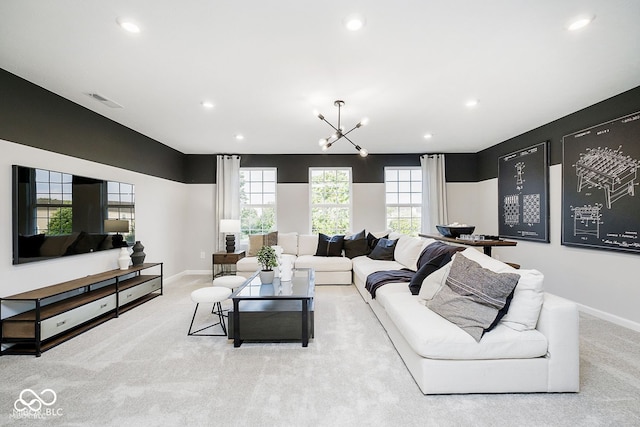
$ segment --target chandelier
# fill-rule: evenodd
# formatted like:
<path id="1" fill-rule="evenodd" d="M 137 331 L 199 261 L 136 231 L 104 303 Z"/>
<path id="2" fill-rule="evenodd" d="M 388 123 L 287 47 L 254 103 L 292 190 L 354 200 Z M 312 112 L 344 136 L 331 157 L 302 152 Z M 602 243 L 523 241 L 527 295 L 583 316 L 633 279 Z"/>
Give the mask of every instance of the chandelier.
<path id="1" fill-rule="evenodd" d="M 368 151 L 356 144 L 347 137 L 347 135 L 356 129 L 366 125 L 368 123 L 368 119 L 364 118 L 348 131 L 344 132 L 345 128 L 341 126 L 341 107 L 344 106 L 345 102 L 341 100 L 335 100 L 334 104 L 338 109 L 338 117 L 337 126 L 335 126 L 325 119 L 325 117 L 320 113 L 316 111 L 315 113 L 319 119 L 325 122 L 335 130 L 333 134 L 327 138 L 320 139 L 319 144 L 323 151 L 327 151 L 334 143 L 343 138 L 350 142 L 354 147 L 355 149 L 359 151 L 360 156 L 365 157 L 368 155 Z"/>

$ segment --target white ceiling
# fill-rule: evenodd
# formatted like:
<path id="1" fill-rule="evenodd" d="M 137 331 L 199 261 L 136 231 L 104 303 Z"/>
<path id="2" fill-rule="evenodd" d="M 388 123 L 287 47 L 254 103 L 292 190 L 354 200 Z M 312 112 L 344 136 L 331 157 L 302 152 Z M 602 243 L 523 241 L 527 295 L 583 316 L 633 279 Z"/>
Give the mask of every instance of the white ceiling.
<path id="1" fill-rule="evenodd" d="M 404 0 L 269 0 L 190 0 L 0 0 L 0 67 L 182 152 L 192 154 L 233 153 L 319 153 L 318 138 L 329 136 L 331 129 L 311 113 L 316 108 L 335 124 L 337 113 L 333 100 L 344 99 L 343 124 L 349 128 L 367 115 L 371 124 L 351 133 L 352 140 L 373 153 L 476 152 L 622 92 L 640 85 L 640 0 L 466 0 L 448 1 Z M 343 27 L 343 18 L 356 11 L 366 17 L 366 26 L 357 33 Z M 582 13 L 597 16 L 590 26 L 574 33 L 566 30 L 567 23 Z M 141 34 L 126 33 L 115 23 L 118 17 L 131 17 L 140 24 Z M 123 109 L 111 109 L 84 94 L 96 92 L 122 105 Z M 356 153 L 348 141 L 337 142 L 331 153 Z M 463 106 L 469 97 L 481 100 L 474 110 Z M 206 111 L 200 102 L 207 99 L 216 106 Z M 233 138 L 238 132 L 246 136 L 241 143 Z M 429 131 L 435 136 L 427 142 L 422 136 Z"/>

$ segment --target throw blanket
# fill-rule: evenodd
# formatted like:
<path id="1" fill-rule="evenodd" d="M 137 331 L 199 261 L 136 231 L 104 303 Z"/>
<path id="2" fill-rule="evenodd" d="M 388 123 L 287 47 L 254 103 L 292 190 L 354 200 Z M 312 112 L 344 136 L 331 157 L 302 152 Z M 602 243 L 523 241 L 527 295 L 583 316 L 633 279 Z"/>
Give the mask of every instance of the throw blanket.
<path id="1" fill-rule="evenodd" d="M 410 282 L 416 272 L 407 268 L 399 270 L 380 271 L 369 274 L 366 281 L 365 287 L 371 294 L 375 300 L 375 294 L 378 288 L 388 283 L 397 282 Z M 463 250 L 466 248 L 453 246 L 440 242 L 434 242 L 424 248 L 417 260 L 417 266 L 418 270 L 424 265 L 429 263 L 433 259 L 442 254 L 449 254 L 449 258 L 456 252 Z"/>
<path id="2" fill-rule="evenodd" d="M 366 281 L 365 287 L 370 293 L 375 300 L 375 298 L 377 289 L 382 286 L 388 283 L 410 282 L 415 272 L 406 268 L 399 270 L 380 271 L 369 274 Z"/>

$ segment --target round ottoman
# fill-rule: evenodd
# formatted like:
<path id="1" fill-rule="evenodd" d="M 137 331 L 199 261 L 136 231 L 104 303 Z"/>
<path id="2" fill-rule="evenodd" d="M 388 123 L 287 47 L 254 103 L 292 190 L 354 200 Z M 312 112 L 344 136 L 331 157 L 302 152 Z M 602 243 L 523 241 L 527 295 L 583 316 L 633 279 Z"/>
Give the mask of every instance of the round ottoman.
<path id="1" fill-rule="evenodd" d="M 195 290 L 191 294 L 191 300 L 196 303 L 196 305 L 188 333 L 189 336 L 195 335 L 198 336 L 226 336 L 227 334 L 221 303 L 223 301 L 229 298 L 232 292 L 231 289 L 224 287 L 206 287 Z M 217 314 L 219 320 L 218 322 L 192 332 L 193 325 L 200 302 L 201 303 L 212 303 L 213 305 L 212 313 Z M 201 331 L 215 326 L 220 325 L 224 334 L 197 334 Z"/>
<path id="2" fill-rule="evenodd" d="M 229 275 L 223 276 L 218 277 L 213 280 L 213 286 L 217 286 L 224 287 L 231 289 L 235 289 L 239 287 L 245 283 L 247 279 L 241 276 L 233 275 Z"/>

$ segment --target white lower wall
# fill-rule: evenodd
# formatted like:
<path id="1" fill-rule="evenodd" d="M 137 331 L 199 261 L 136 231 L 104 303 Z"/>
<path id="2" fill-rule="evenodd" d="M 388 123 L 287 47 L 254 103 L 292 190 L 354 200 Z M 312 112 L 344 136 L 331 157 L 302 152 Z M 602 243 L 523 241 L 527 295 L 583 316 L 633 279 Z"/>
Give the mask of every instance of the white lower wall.
<path id="1" fill-rule="evenodd" d="M 640 269 L 640 255 L 627 253 L 571 247 L 561 245 L 561 165 L 555 165 L 550 168 L 550 243 L 529 242 L 519 240 L 516 247 L 494 248 L 493 255 L 501 260 L 520 264 L 524 268 L 534 268 L 545 274 L 545 289 L 550 292 L 572 300 L 584 306 L 583 310 L 640 331 L 640 311 L 637 306 L 640 299 L 640 281 L 637 273 Z M 476 225 L 476 234 L 498 234 L 498 201 L 497 178 L 477 183 L 452 183 L 447 185 L 449 200 L 449 219 Z"/>

